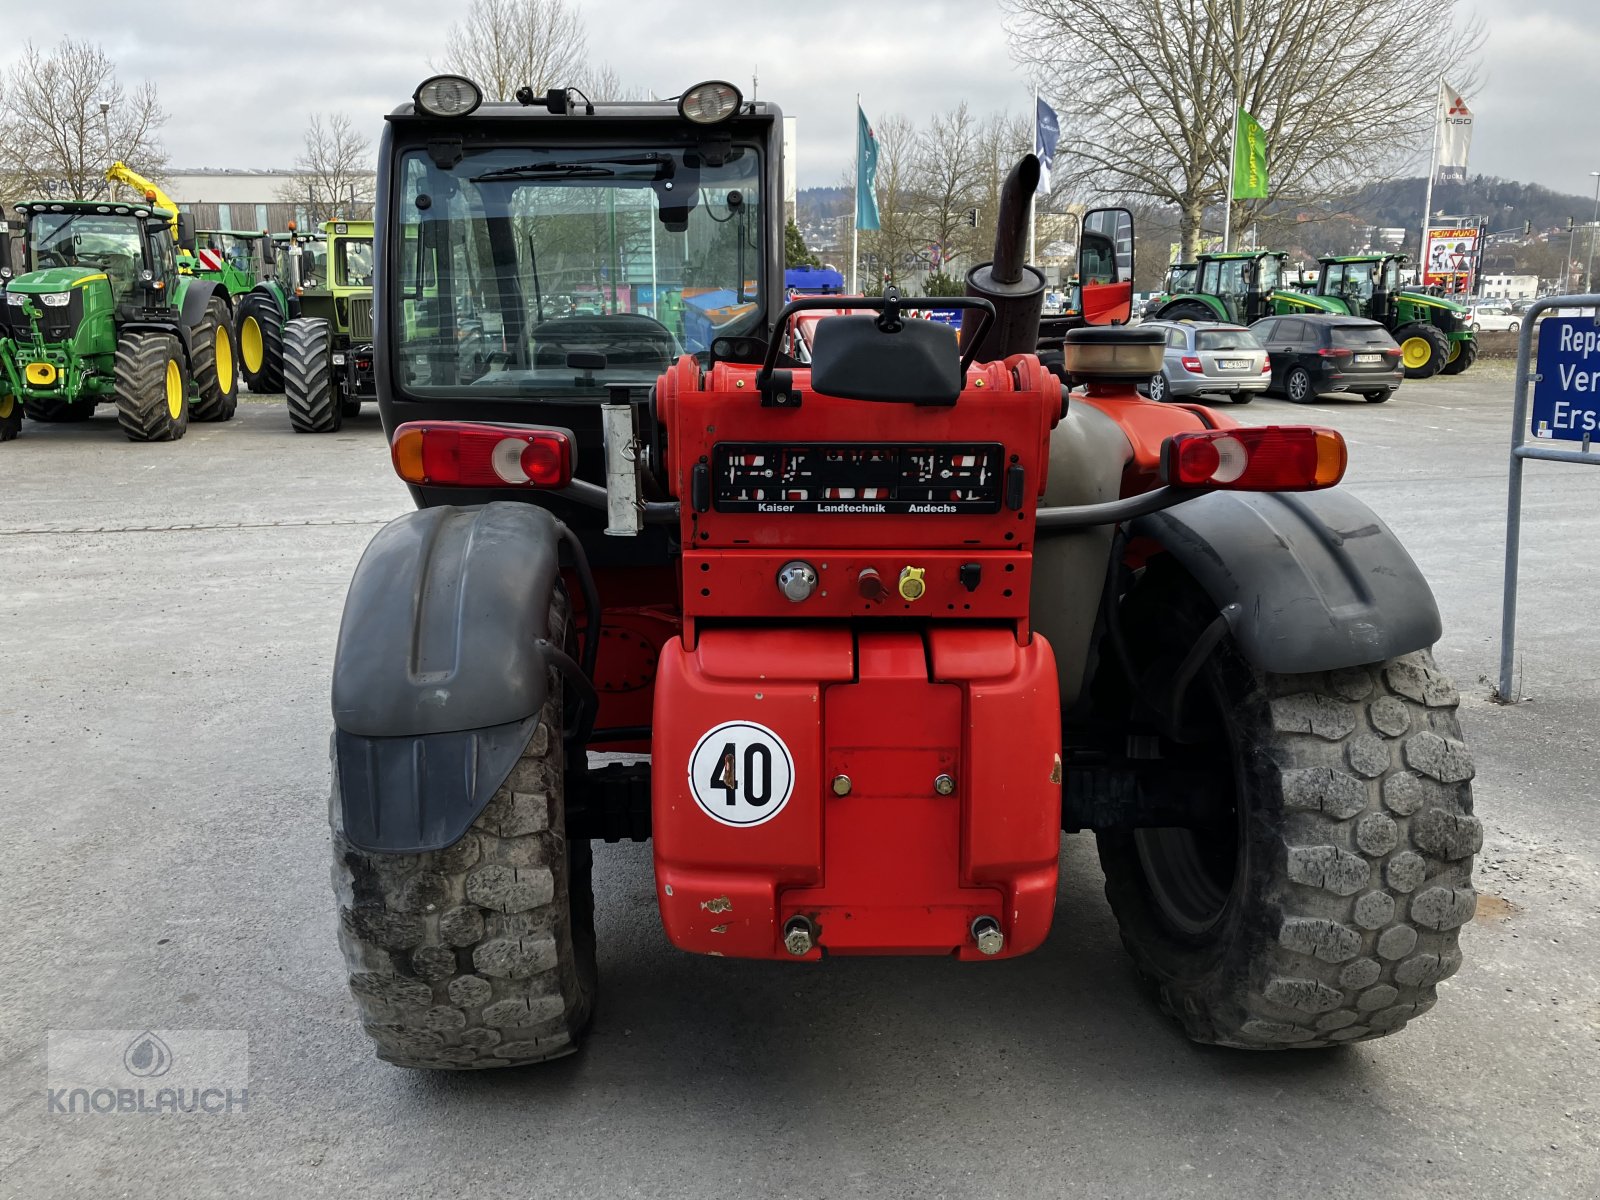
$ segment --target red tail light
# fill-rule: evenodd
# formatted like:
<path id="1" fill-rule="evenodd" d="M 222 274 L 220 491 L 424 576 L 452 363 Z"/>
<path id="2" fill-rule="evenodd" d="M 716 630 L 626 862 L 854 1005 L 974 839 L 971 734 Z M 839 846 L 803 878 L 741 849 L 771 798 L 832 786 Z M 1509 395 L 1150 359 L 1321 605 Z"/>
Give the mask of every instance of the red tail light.
<path id="1" fill-rule="evenodd" d="M 570 435 L 563 430 L 462 422 L 421 421 L 404 424 L 397 429 L 390 449 L 396 473 L 408 483 L 435 486 L 495 488 L 504 487 L 563 488 L 572 480 L 572 448 Z"/>
<path id="2" fill-rule="evenodd" d="M 1184 369 L 1190 373 L 1203 374 L 1203 366 L 1199 357 L 1189 356 L 1183 356 L 1180 361 Z"/>
<path id="3" fill-rule="evenodd" d="M 1339 483 L 1347 466 L 1347 449 L 1341 434 L 1331 429 L 1309 426 L 1263 426 L 1177 434 L 1167 439 L 1162 452 L 1162 478 L 1169 485 L 1257 491 L 1294 491 L 1323 489 Z"/>
<path id="4" fill-rule="evenodd" d="M 1353 356 L 1353 350 L 1347 348 L 1333 347 L 1331 348 L 1322 348 L 1318 350 L 1319 356 L 1326 358 L 1347 358 Z"/>
<path id="5" fill-rule="evenodd" d="M 1403 351 L 1400 347 L 1396 346 L 1391 348 L 1387 348 L 1382 352 L 1388 357 L 1398 359 L 1402 357 Z"/>
<path id="6" fill-rule="evenodd" d="M 1272 367 L 1270 356 L 1264 358 L 1263 365 L 1261 369 L 1261 374 L 1270 374 Z"/>

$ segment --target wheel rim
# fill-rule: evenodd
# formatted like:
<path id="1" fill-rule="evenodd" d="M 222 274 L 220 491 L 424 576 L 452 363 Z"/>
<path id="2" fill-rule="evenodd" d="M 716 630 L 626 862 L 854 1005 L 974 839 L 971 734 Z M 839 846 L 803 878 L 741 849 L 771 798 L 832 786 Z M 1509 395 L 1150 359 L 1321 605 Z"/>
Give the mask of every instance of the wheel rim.
<path id="1" fill-rule="evenodd" d="M 1166 389 L 1166 384 L 1163 376 L 1157 375 L 1152 378 L 1149 386 L 1149 390 L 1151 398 L 1158 401 L 1163 400 Z"/>
<path id="2" fill-rule="evenodd" d="M 169 359 L 166 367 L 165 380 L 165 392 L 167 409 L 171 419 L 175 421 L 181 417 L 184 398 L 183 378 L 176 359 Z"/>
<path id="3" fill-rule="evenodd" d="M 218 383 L 222 394 L 227 395 L 232 391 L 234 380 L 234 365 L 232 341 L 225 327 L 219 326 L 216 331 L 215 346 L 215 359 Z"/>
<path id="4" fill-rule="evenodd" d="M 5 396 L 0 396 L 0 420 L 5 420 L 10 418 L 14 413 L 16 406 L 15 396 L 7 395 Z"/>
<path id="5" fill-rule="evenodd" d="M 1456 341 L 1450 342 L 1450 348 L 1447 359 L 1447 363 L 1453 363 L 1461 356 L 1463 343 Z"/>
<path id="6" fill-rule="evenodd" d="M 1152 902 L 1175 931 L 1193 937 L 1204 934 L 1222 918 L 1233 888 L 1237 862 L 1237 840 L 1232 830 L 1197 831 L 1175 828 L 1136 829 L 1133 840 Z"/>
<path id="7" fill-rule="evenodd" d="M 1430 342 L 1425 338 L 1417 336 L 1406 339 L 1402 346 L 1402 353 L 1404 365 L 1408 368 L 1419 368 L 1426 365 L 1432 356 L 1433 348 Z"/>
<path id="8" fill-rule="evenodd" d="M 1508 332 L 1520 332 L 1520 323 L 1516 322 L 1513 322 L 1509 325 Z"/>
<path id="9" fill-rule="evenodd" d="M 264 344 L 260 326 L 254 315 L 247 315 L 241 325 L 240 332 L 240 350 L 245 370 L 252 375 L 260 371 L 264 362 Z"/>
<path id="10" fill-rule="evenodd" d="M 1288 390 L 1290 398 L 1294 400 L 1304 400 L 1309 390 L 1308 380 L 1304 374 L 1298 372 L 1291 375 L 1288 382 Z"/>

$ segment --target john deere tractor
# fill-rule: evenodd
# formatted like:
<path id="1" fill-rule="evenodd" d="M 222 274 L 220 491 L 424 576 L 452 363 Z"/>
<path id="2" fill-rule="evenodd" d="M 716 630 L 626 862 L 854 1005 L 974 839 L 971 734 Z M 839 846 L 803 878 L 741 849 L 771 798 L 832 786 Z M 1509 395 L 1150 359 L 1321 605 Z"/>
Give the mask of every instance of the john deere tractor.
<path id="1" fill-rule="evenodd" d="M 1389 330 L 1401 347 L 1407 378 L 1426 378 L 1438 373 L 1457 374 L 1469 368 L 1477 358 L 1477 345 L 1462 306 L 1418 291 L 1402 290 L 1399 278 L 1400 266 L 1408 260 L 1403 254 L 1326 257 L 1319 259 L 1320 271 L 1314 295 L 1300 298 L 1320 300 L 1329 306 L 1327 311 L 1344 312 L 1378 321 Z"/>
<path id="2" fill-rule="evenodd" d="M 1167 320 L 1225 321 L 1248 324 L 1276 312 L 1281 294 L 1306 302 L 1299 307 L 1319 311 L 1336 311 L 1308 297 L 1282 292 L 1286 253 L 1255 251 L 1199 255 L 1193 270 L 1186 263 L 1174 267 L 1169 277 L 1176 285 L 1154 316 Z"/>
<path id="3" fill-rule="evenodd" d="M 274 277 L 253 289 L 241 302 L 239 335 L 246 377 L 254 392 L 285 392 L 292 427 L 298 432 L 331 432 L 340 428 L 344 417 L 359 413 L 363 398 L 375 396 L 372 366 L 373 223 L 356 221 L 326 222 L 321 238 L 293 233 L 276 244 Z"/>
<path id="4" fill-rule="evenodd" d="M 36 421 L 85 421 L 99 403 L 115 403 L 122 432 L 135 441 L 177 440 L 191 420 L 224 421 L 234 415 L 236 400 L 234 337 L 226 292 L 212 281 L 179 273 L 177 245 L 189 242 L 186 217 L 146 202 L 37 200 L 16 206 L 25 221 L 23 269 L 5 286 L 5 303 L 0 308 L 0 441 L 18 436 L 23 414 Z"/>

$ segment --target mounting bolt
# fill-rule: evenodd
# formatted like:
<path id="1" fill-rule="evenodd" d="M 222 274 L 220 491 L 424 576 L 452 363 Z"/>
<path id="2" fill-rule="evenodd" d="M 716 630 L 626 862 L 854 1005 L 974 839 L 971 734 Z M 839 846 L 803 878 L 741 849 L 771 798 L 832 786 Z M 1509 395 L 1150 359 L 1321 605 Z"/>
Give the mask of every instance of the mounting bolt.
<path id="1" fill-rule="evenodd" d="M 813 926 L 807 918 L 798 916 L 789 920 L 784 927 L 784 944 L 787 952 L 796 957 L 805 956 L 813 947 Z"/>
<path id="2" fill-rule="evenodd" d="M 942 773 L 935 778 L 933 786 L 936 793 L 942 796 L 947 796 L 953 794 L 956 787 L 954 779 L 948 774 Z"/>
<path id="3" fill-rule="evenodd" d="M 1000 953 L 1004 946 L 1004 936 L 996 919 L 991 916 L 980 916 L 973 921 L 971 931 L 980 953 L 990 956 Z"/>
<path id="4" fill-rule="evenodd" d="M 849 795 L 852 789 L 852 782 L 848 775 L 838 774 L 831 780 L 831 789 L 836 796 L 843 797 Z"/>

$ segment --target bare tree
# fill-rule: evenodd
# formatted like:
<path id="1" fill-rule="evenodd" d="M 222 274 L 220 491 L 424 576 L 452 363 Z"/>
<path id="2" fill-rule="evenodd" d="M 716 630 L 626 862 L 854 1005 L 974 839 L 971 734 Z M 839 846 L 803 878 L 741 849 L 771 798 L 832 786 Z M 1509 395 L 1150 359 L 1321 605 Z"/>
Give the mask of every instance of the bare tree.
<path id="1" fill-rule="evenodd" d="M 933 264 L 942 269 L 949 260 L 970 254 L 975 244 L 975 230 L 967 225 L 968 210 L 978 206 L 976 202 L 983 176 L 979 127 L 964 100 L 956 108 L 935 116 L 917 138 L 915 160 L 923 240 L 922 254 L 926 260 L 937 254 L 940 262 Z"/>
<path id="2" fill-rule="evenodd" d="M 585 81 L 602 82 L 587 67 L 587 35 L 579 8 L 569 0 L 472 0 L 463 18 L 450 27 L 438 69 L 464 75 L 483 87 L 487 99 L 510 100 L 523 85 L 540 93 L 552 87 L 583 86 Z M 615 75 L 610 75 L 610 86 L 615 84 Z"/>
<path id="3" fill-rule="evenodd" d="M 296 180 L 277 189 L 277 200 L 302 207 L 310 224 L 314 225 L 338 218 L 360 219 L 369 216 L 375 195 L 375 174 L 369 137 L 357 131 L 349 117 L 343 113 L 313 114 L 305 133 L 303 150 L 294 162 Z"/>
<path id="4" fill-rule="evenodd" d="M 904 276 L 908 260 L 919 256 L 925 248 L 924 223 L 917 193 L 917 132 L 911 121 L 901 114 L 890 114 L 873 125 L 878 151 L 876 181 L 880 229 L 860 234 L 863 290 L 872 295 L 881 292 L 885 278 L 892 282 Z M 844 244 L 850 244 L 850 228 L 847 222 L 843 229 Z M 855 184 L 853 174 L 844 181 L 853 196 Z M 844 221 L 854 221 L 854 206 L 852 202 Z"/>
<path id="5" fill-rule="evenodd" d="M 6 73 L 0 99 L 0 183 L 11 196 L 50 194 L 92 199 L 107 194 L 105 170 L 119 158 L 147 176 L 158 177 L 168 162 L 158 134 L 167 117 L 158 100 L 155 85 L 147 80 L 128 90 L 118 79 L 115 65 L 98 44 L 66 37 L 48 52 L 26 42 L 20 59 Z"/>
<path id="6" fill-rule="evenodd" d="M 972 206 L 978 208 L 978 224 L 972 235 L 974 262 L 989 260 L 995 239 L 1001 190 L 1005 179 L 1018 160 L 1032 149 L 1032 129 L 1027 117 L 1014 114 L 996 114 L 983 123 L 976 132 L 978 174 Z M 1045 202 L 1036 196 L 1036 207 Z"/>
<path id="7" fill-rule="evenodd" d="M 1003 0 L 1014 55 L 1061 113 L 1063 132 L 1060 157 L 1076 180 L 1104 194 L 1161 201 L 1180 208 L 1182 254 L 1192 256 L 1207 205 L 1222 202 L 1227 189 L 1232 117 L 1237 103 L 1260 120 L 1266 137 L 1273 202 L 1295 201 L 1397 173 L 1428 142 L 1440 74 L 1469 91 L 1484 34 L 1476 18 L 1458 19 L 1460 0 L 1341 0 L 1125 0 L 1114 6 L 1095 0 Z M 1252 202 L 1235 212 L 1245 222 L 1262 202 Z"/>

